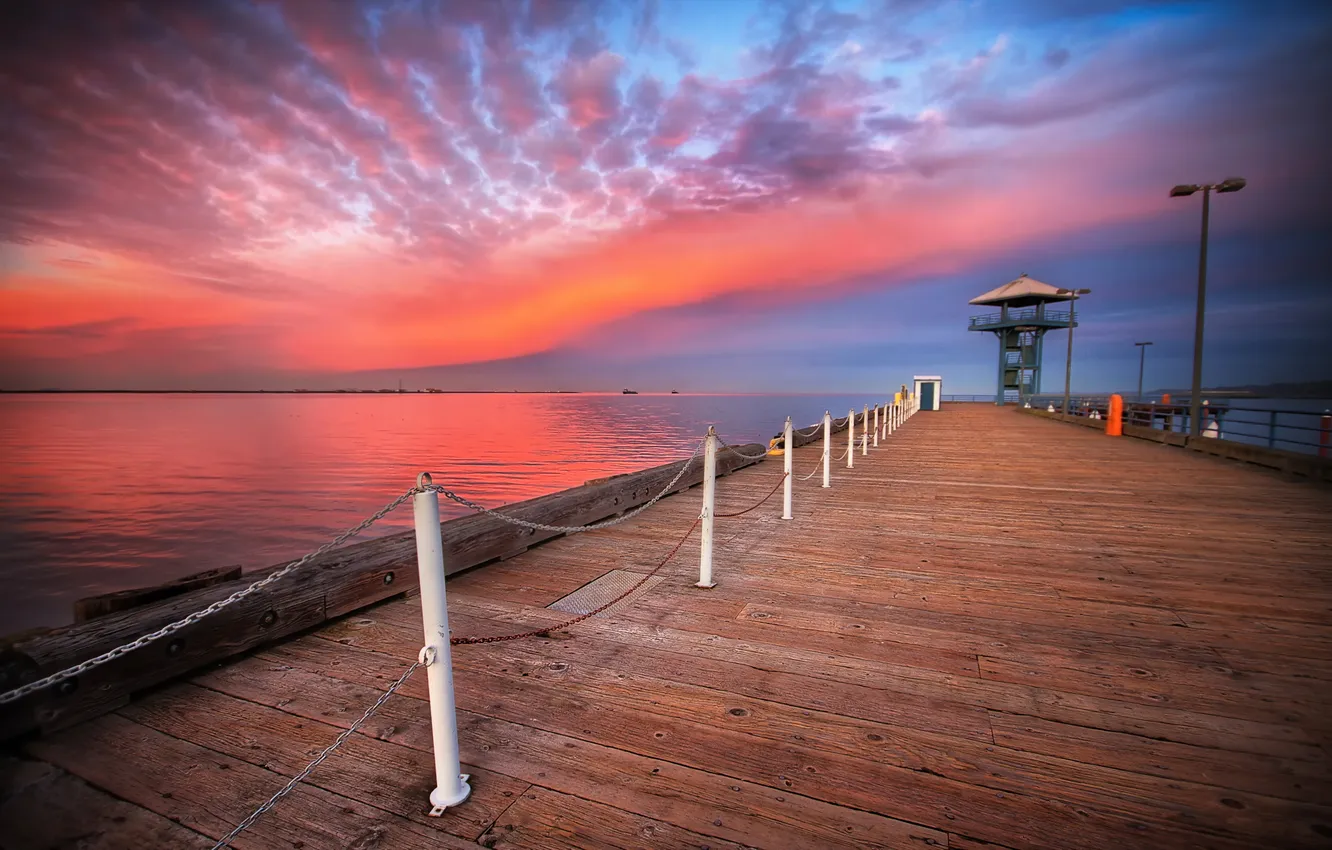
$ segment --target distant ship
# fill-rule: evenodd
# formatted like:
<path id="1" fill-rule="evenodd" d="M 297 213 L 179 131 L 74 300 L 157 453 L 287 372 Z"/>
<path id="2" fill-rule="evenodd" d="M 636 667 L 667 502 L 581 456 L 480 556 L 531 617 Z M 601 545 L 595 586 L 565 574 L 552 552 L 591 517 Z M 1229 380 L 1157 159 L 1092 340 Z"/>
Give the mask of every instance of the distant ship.
<path id="1" fill-rule="evenodd" d="M 637 391 L 630 389 L 626 388 L 622 390 L 622 394 L 638 394 Z"/>
<path id="2" fill-rule="evenodd" d="M 679 391 L 677 390 L 673 390 L 672 389 L 671 394 L 679 394 Z"/>

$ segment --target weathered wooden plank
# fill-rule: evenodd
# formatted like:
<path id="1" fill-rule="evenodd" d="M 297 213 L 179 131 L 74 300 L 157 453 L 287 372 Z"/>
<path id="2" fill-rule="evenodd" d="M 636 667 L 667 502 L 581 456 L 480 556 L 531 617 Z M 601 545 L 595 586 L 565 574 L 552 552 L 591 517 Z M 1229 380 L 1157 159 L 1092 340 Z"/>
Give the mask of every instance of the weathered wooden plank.
<path id="1" fill-rule="evenodd" d="M 778 789 L 689 767 L 462 709 L 458 717 L 463 760 L 531 783 L 666 822 L 700 834 L 759 847 L 815 850 L 870 847 L 919 848 L 927 839 L 942 845 L 943 833 L 883 816 L 819 801 L 784 786 Z M 296 655 L 255 657 L 207 675 L 208 685 L 246 699 L 263 699 L 265 691 L 252 672 L 255 664 L 267 664 L 287 682 L 291 696 L 284 706 L 285 711 L 342 724 L 355 719 L 361 709 L 328 699 L 329 675 L 358 685 L 364 699 L 374 697 L 365 683 L 375 678 L 374 666 L 391 662 L 386 655 L 350 648 L 327 676 L 295 665 Z M 428 752 L 430 744 L 429 716 L 423 705 L 391 701 L 382 708 L 370 733 Z M 410 698 L 418 699 L 426 694 L 409 681 Z M 488 711 L 497 698 L 491 696 L 479 710 Z M 566 694 L 569 705 L 580 704 L 576 694 Z M 290 645 L 269 650 L 286 654 Z M 306 640 L 304 645 L 317 648 L 320 642 Z"/>
<path id="2" fill-rule="evenodd" d="M 481 699 L 486 717 L 459 723 L 494 759 L 497 748 L 523 734 L 541 742 L 556 734 L 570 752 L 597 746 L 596 769 L 578 762 L 578 769 L 600 772 L 603 786 L 625 782 L 611 770 L 608 752 L 667 760 L 695 769 L 704 760 L 722 773 L 723 781 L 767 786 L 772 791 L 788 790 L 811 800 L 830 801 L 870 811 L 886 799 L 908 821 L 930 820 L 942 809 L 949 812 L 949 822 L 983 837 L 1001 835 L 1017 848 L 1102 848 L 1120 840 L 1120 846 L 1214 847 L 1238 850 L 1248 844 L 1223 835 L 1198 833 L 1090 807 L 1022 793 L 995 792 L 921 770 L 904 769 L 863 758 L 849 758 L 815 750 L 796 740 L 774 747 L 716 724 L 691 723 L 640 711 L 627 711 L 575 688 L 551 687 L 524 677 L 520 686 L 508 678 L 471 674 L 457 680 L 463 705 Z M 389 658 L 378 653 L 347 650 L 331 675 L 362 681 Z M 274 658 L 299 662 L 307 646 L 317 648 L 317 640 L 270 649 Z M 414 735 L 420 747 L 430 738 L 426 726 L 413 730 L 395 722 L 397 733 Z M 507 762 L 488 762 L 507 774 L 516 769 Z M 546 709 L 536 717 L 528 700 L 535 699 Z M 548 770 L 546 778 L 531 781 L 551 785 Z M 1133 834 L 1141 844 L 1122 841 Z M 465 690 L 474 683 L 476 693 Z"/>
<path id="3" fill-rule="evenodd" d="M 635 847 L 664 848 L 668 850 L 698 850 L 704 846 L 713 850 L 743 850 L 746 845 L 698 834 L 659 820 L 638 815 L 571 795 L 533 786 L 524 793 L 481 839 L 480 843 L 495 850 L 622 850 Z"/>
<path id="4" fill-rule="evenodd" d="M 88 673 L 0 708 L 0 740 L 37 728 L 50 731 L 123 704 L 127 695 L 204 665 L 273 641 L 417 586 L 412 532 L 346 546 L 315 560 L 298 572 L 154 644 L 115 659 Z M 255 579 L 258 574 L 237 582 L 224 583 L 131 611 L 23 639 L 0 652 L 0 687 L 12 688 L 98 655 L 226 597 Z M 664 489 L 686 463 L 682 461 L 506 506 L 506 514 L 543 524 L 580 525 L 595 522 L 642 504 Z M 450 573 L 481 564 L 559 535 L 521 527 L 479 513 L 443 522 L 445 561 Z M 729 452 L 718 460 L 717 475 L 724 475 L 757 462 Z M 703 464 L 695 459 L 675 486 L 677 492 L 701 482 Z M 750 455 L 763 448 L 757 444 L 740 447 Z"/>
<path id="5" fill-rule="evenodd" d="M 627 671 L 619 675 L 632 678 L 634 671 L 651 670 L 655 678 L 707 688 L 724 681 L 728 694 L 783 702 L 796 706 L 902 726 L 922 722 L 965 739 L 991 741 L 989 717 L 981 708 L 952 700 L 938 692 L 926 696 L 903 689 L 887 693 L 870 685 L 832 682 L 766 668 L 602 640 L 580 633 L 567 638 L 539 640 L 530 647 L 513 645 L 489 647 L 482 653 L 457 652 L 455 666 L 459 669 L 488 670 L 497 659 L 547 657 L 567 670 L 572 652 L 580 663 Z M 340 646 L 354 645 L 391 654 L 410 652 L 411 638 L 409 631 L 361 630 Z"/>
<path id="6" fill-rule="evenodd" d="M 800 634 L 824 637 L 819 633 L 796 633 L 791 645 L 763 640 L 791 636 L 783 631 L 736 622 L 729 626 L 725 637 L 706 629 L 715 619 L 700 617 L 695 631 L 625 621 L 635 613 L 633 609 L 618 612 L 614 620 L 596 619 L 579 624 L 575 638 L 592 634 L 610 641 L 653 647 L 811 677 L 881 689 L 880 701 L 892 701 L 903 690 L 927 699 L 958 702 L 1076 725 L 1092 726 L 1150 738 L 1290 760 L 1323 763 L 1327 756 L 1300 728 L 1289 724 L 1273 724 L 1050 690 L 1026 684 L 979 679 L 978 669 L 963 676 L 937 670 L 928 660 L 914 666 L 868 657 L 849 637 L 829 636 L 833 643 L 821 649 L 816 641 L 801 642 Z M 383 647 L 395 637 L 372 634 L 379 630 L 395 631 L 404 648 L 413 642 L 419 610 L 410 599 L 334 625 L 319 635 L 350 645 Z M 451 597 L 451 605 L 473 611 L 473 619 L 455 614 L 456 621 L 487 635 L 558 622 L 564 615 L 541 609 L 494 620 L 488 628 L 479 624 L 476 614 L 510 610 L 502 604 L 479 605 Z"/>
<path id="7" fill-rule="evenodd" d="M 4 757 L 0 761 L 0 775 L 4 779 L 0 802 L 0 845 L 8 850 L 121 850 L 125 848 L 212 848 L 214 840 L 146 809 L 108 795 L 49 763 Z"/>
<path id="8" fill-rule="evenodd" d="M 948 836 L 948 850 L 1012 850 L 1014 849 L 995 842 L 985 841 L 950 832 Z"/>
<path id="9" fill-rule="evenodd" d="M 801 747 L 878 762 L 1011 793 L 1031 793 L 1147 821 L 1242 834 L 1271 821 L 1298 831 L 1325 818 L 1319 810 L 1220 787 L 1202 777 L 1165 779 L 1056 757 L 1031 755 L 966 735 L 951 734 L 944 723 L 924 732 L 913 716 L 865 720 L 837 705 L 824 705 L 818 694 L 769 692 L 754 697 L 751 682 L 766 680 L 766 673 L 734 665 L 725 670 L 690 669 L 671 658 L 674 653 L 612 648 L 581 635 L 571 640 L 547 640 L 487 647 L 480 653 L 460 652 L 454 659 L 461 694 L 468 694 L 472 673 L 485 674 L 487 685 L 472 700 L 498 700 L 513 716 L 554 731 L 578 734 L 577 726 L 591 722 L 569 715 L 570 728 L 555 728 L 535 716 L 551 698 L 535 692 L 543 682 L 577 694 L 603 712 L 615 708 L 629 717 L 656 715 L 685 723 L 683 731 L 671 730 L 660 718 L 649 721 L 649 728 L 669 732 L 671 758 L 678 761 L 683 736 L 707 737 L 711 730 L 733 730 L 783 748 L 795 741 Z M 632 723 L 617 725 L 616 735 L 631 732 Z M 511 679 L 512 688 L 496 684 L 494 676 Z M 705 686 L 727 681 L 726 692 Z M 625 747 L 624 739 L 598 741 Z M 700 666 L 700 660 L 675 657 Z"/>
<path id="10" fill-rule="evenodd" d="M 1302 761 L 1184 744 L 1136 735 L 1050 721 L 1035 717 L 991 712 L 995 743 L 1009 747 L 1178 780 L 1193 781 L 1296 801 L 1323 804 L 1332 799 L 1332 766 L 1326 761 Z"/>
<path id="11" fill-rule="evenodd" d="M 60 767 L 111 794 L 215 839 L 222 837 L 285 783 L 283 776 L 153 730 L 116 715 L 106 715 L 84 725 L 28 744 L 30 753 Z M 423 808 L 418 817 L 410 820 L 312 786 L 300 785 L 233 842 L 238 849 L 289 850 L 302 847 L 317 847 L 474 848 L 474 844 L 437 829 Z"/>
<path id="12" fill-rule="evenodd" d="M 169 687 L 154 700 L 138 702 L 120 710 L 120 715 L 160 732 L 289 777 L 303 769 L 313 756 L 334 741 L 341 729 L 190 683 Z M 432 755 L 362 735 L 353 735 L 305 782 L 309 784 L 412 820 L 429 808 L 426 801 L 435 781 Z M 474 840 L 527 788 L 527 784 L 468 764 L 461 771 L 473 776 L 473 792 L 465 806 L 455 807 L 430 824 L 465 839 Z"/>
<path id="13" fill-rule="evenodd" d="M 1193 689 L 1165 681 L 1143 668 L 1145 675 L 1104 675 L 1093 669 L 1050 666 L 982 655 L 980 659 L 982 677 L 1015 683 L 1036 684 L 1053 691 L 1084 694 L 1152 705 L 1166 705 L 1198 713 L 1273 723 L 1298 723 L 1315 732 L 1313 740 L 1319 743 L 1326 740 L 1332 719 L 1322 713 L 1323 706 L 1302 695 L 1294 695 L 1283 701 L 1257 698 L 1253 695 L 1215 689 Z"/>
<path id="14" fill-rule="evenodd" d="M 961 614 L 908 606 L 873 604 L 854 600 L 826 599 L 812 595 L 798 596 L 768 591 L 737 594 L 737 600 L 746 603 L 740 615 L 764 624 L 838 632 L 958 649 L 967 653 L 1031 658 L 1033 654 L 1048 655 L 1051 661 L 1105 651 L 1137 659 L 1158 659 L 1172 663 L 1187 663 L 1200 669 L 1223 668 L 1222 659 L 1212 648 L 1187 641 L 1183 629 L 1166 634 L 1177 639 L 1166 640 L 1138 632 L 1096 630 L 1081 624 L 1071 627 L 1061 623 L 1029 622 L 1034 618 L 1006 619 L 1004 607 Z"/>

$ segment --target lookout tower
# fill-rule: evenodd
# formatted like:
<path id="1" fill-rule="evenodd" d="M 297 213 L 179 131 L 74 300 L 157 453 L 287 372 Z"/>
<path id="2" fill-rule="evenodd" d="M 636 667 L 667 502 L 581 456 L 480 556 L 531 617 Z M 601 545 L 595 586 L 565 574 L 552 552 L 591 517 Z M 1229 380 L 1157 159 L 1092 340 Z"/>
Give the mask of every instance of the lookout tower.
<path id="1" fill-rule="evenodd" d="M 1024 273 L 1016 279 L 972 299 L 969 303 L 973 305 L 999 308 L 999 312 L 970 317 L 968 331 L 994 332 L 999 342 L 998 383 L 995 403 L 1002 406 L 1009 398 L 1020 404 L 1026 398 L 1040 392 L 1040 373 L 1044 335 L 1051 328 L 1070 328 L 1070 311 L 1050 309 L 1049 304 L 1071 300 L 1072 294 L 1061 294 L 1058 288 L 1032 278 Z"/>

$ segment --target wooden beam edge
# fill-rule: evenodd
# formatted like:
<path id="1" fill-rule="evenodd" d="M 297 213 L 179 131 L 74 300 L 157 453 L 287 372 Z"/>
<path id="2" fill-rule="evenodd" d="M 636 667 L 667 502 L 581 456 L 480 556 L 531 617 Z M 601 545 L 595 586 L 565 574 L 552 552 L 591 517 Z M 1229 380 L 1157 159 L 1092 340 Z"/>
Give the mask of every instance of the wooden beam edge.
<path id="1" fill-rule="evenodd" d="M 251 650 L 318 627 L 328 621 L 417 588 L 414 530 L 335 549 L 280 581 L 158 641 L 69 680 L 0 707 L 0 742 L 36 731 L 54 731 L 114 709 L 136 693 Z M 41 633 L 26 632 L 0 644 L 0 689 L 9 690 L 94 657 L 210 605 L 284 566 L 286 562 L 247 574 L 242 579 L 214 585 L 128 611 Z M 661 491 L 687 461 L 678 461 L 528 499 L 499 509 L 504 513 L 549 525 L 582 525 L 597 522 L 640 506 Z M 470 514 L 442 522 L 448 575 L 485 564 L 558 537 L 564 533 L 523 528 L 486 514 Z M 719 478 L 765 460 L 724 453 L 717 460 Z M 701 455 L 671 490 L 671 495 L 702 483 Z M 766 445 L 748 444 L 736 448 L 752 456 Z"/>

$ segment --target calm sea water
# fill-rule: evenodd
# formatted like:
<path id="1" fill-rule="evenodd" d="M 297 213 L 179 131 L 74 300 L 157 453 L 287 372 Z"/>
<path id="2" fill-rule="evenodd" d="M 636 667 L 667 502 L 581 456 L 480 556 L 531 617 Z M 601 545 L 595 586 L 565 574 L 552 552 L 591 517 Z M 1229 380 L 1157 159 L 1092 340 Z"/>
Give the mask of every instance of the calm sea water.
<path id="1" fill-rule="evenodd" d="M 504 504 L 686 456 L 711 423 L 728 442 L 763 441 L 777 433 L 788 414 L 799 428 L 818 421 L 826 408 L 838 416 L 875 400 L 867 396 L 791 396 L 471 394 L 299 395 L 89 395 L 10 395 L 0 397 L 0 580 L 0 635 L 28 627 L 69 623 L 73 600 L 98 593 L 151 585 L 210 568 L 239 564 L 250 570 L 297 557 L 360 521 L 407 489 L 421 470 L 443 474 L 435 479 L 487 505 Z M 409 505 L 368 531 L 370 537 L 410 529 Z"/>

